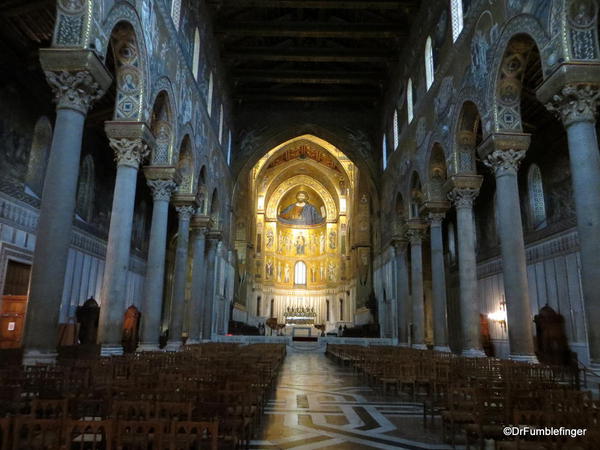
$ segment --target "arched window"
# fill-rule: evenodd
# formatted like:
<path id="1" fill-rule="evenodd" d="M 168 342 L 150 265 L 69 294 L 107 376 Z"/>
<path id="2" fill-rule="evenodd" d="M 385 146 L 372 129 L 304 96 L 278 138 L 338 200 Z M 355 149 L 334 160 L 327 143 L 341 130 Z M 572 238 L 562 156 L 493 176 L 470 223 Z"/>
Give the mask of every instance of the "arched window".
<path id="1" fill-rule="evenodd" d="M 387 166 L 387 141 L 385 133 L 384 134 L 382 138 L 382 142 L 383 162 L 383 169 L 385 170 Z"/>
<path id="2" fill-rule="evenodd" d="M 29 157 L 28 168 L 25 180 L 25 188 L 27 192 L 41 198 L 46 169 L 51 145 L 53 131 L 50 121 L 46 116 L 42 116 L 37 120 L 33 133 L 33 140 L 31 146 Z"/>
<path id="3" fill-rule="evenodd" d="M 222 143 L 224 122 L 223 105 L 222 103 L 220 106 L 219 126 L 219 143 L 223 144 Z"/>
<path id="4" fill-rule="evenodd" d="M 91 221 L 93 210 L 95 183 L 94 164 L 92 156 L 89 154 L 86 155 L 81 164 L 76 199 L 76 212 L 84 221 Z"/>
<path id="5" fill-rule="evenodd" d="M 181 0 L 173 0 L 171 6 L 171 16 L 176 29 L 177 30 L 179 30 L 180 21 L 181 9 Z"/>
<path id="6" fill-rule="evenodd" d="M 426 84 L 426 88 L 428 91 L 433 83 L 435 70 L 433 57 L 432 42 L 431 37 L 428 37 L 426 41 L 425 48 L 425 70 Z"/>
<path id="7" fill-rule="evenodd" d="M 394 110 L 393 119 L 392 129 L 393 133 L 393 151 L 397 151 L 399 144 L 399 137 L 398 116 L 398 110 L 396 109 Z"/>
<path id="8" fill-rule="evenodd" d="M 212 111 L 213 92 L 214 88 L 214 83 L 212 70 L 209 75 L 208 95 L 207 96 L 207 108 L 209 116 L 211 115 Z"/>
<path id="9" fill-rule="evenodd" d="M 409 125 L 412 122 L 413 118 L 413 94 L 412 79 L 409 78 L 407 85 L 407 115 Z"/>
<path id="10" fill-rule="evenodd" d="M 200 34 L 198 28 L 197 29 L 196 27 L 194 36 L 193 61 L 193 74 L 196 81 L 198 78 L 199 65 L 200 53 Z"/>
<path id="11" fill-rule="evenodd" d="M 231 160 L 232 142 L 232 134 L 230 129 L 228 132 L 228 139 L 227 158 L 227 164 L 230 165 L 231 165 Z"/>
<path id="12" fill-rule="evenodd" d="M 529 169 L 528 174 L 528 191 L 530 215 L 530 221 L 532 229 L 536 230 L 545 227 L 547 218 L 546 213 L 545 201 L 543 187 L 541 172 L 539 168 L 536 164 L 532 164 Z"/>
<path id="13" fill-rule="evenodd" d="M 451 220 L 448 224 L 447 230 L 448 250 L 449 258 L 452 263 L 456 261 L 456 240 L 454 224 Z"/>
<path id="14" fill-rule="evenodd" d="M 295 263 L 294 278 L 294 284 L 299 285 L 306 285 L 306 265 L 303 261 L 299 261 Z"/>
<path id="15" fill-rule="evenodd" d="M 450 3 L 451 7 L 452 27 L 453 42 L 455 42 L 462 31 L 463 27 L 463 9 L 462 0 L 451 0 Z"/>

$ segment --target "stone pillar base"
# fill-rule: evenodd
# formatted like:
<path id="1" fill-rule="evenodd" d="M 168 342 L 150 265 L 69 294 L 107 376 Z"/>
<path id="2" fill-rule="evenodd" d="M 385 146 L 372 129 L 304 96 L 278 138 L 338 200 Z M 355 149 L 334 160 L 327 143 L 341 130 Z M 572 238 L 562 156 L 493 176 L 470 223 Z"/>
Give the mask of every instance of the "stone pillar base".
<path id="1" fill-rule="evenodd" d="M 475 348 L 471 349 L 464 349 L 461 354 L 461 356 L 472 358 L 479 357 L 486 357 L 486 355 L 484 351 L 479 349 L 473 349 Z"/>
<path id="2" fill-rule="evenodd" d="M 102 344 L 101 347 L 100 355 L 103 356 L 118 356 L 123 355 L 123 348 L 121 345 L 107 344 Z"/>
<path id="3" fill-rule="evenodd" d="M 424 344 L 414 344 L 413 347 L 414 349 L 423 350 L 427 350 L 427 346 Z"/>
<path id="4" fill-rule="evenodd" d="M 22 363 L 27 366 L 31 365 L 44 364 L 52 364 L 56 363 L 57 355 L 58 355 L 56 351 L 42 351 L 34 349 L 25 350 Z"/>
<path id="5" fill-rule="evenodd" d="M 433 350 L 435 351 L 447 353 L 451 353 L 451 349 L 447 346 L 434 346 Z"/>
<path id="6" fill-rule="evenodd" d="M 159 344 L 155 343 L 143 343 L 139 344 L 136 350 L 138 352 L 146 352 L 161 351 Z"/>
<path id="7" fill-rule="evenodd" d="M 168 352 L 176 352 L 180 351 L 182 346 L 182 342 L 180 341 L 168 341 L 166 346 L 164 350 Z"/>
<path id="8" fill-rule="evenodd" d="M 525 355 L 513 354 L 509 354 L 509 359 L 512 360 L 516 361 L 533 363 L 538 364 L 539 362 L 536 356 L 534 355 Z"/>

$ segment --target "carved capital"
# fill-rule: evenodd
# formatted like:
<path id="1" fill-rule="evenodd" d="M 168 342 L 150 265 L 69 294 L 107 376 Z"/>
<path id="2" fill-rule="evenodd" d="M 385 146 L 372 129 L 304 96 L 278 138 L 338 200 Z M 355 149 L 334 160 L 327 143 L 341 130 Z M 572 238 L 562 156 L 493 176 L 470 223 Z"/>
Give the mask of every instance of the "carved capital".
<path id="1" fill-rule="evenodd" d="M 80 71 L 73 73 L 62 71 L 45 71 L 46 78 L 54 93 L 54 99 L 57 104 L 57 109 L 72 109 L 86 115 L 93 102 L 104 95 L 104 91 L 94 79 L 90 73 L 86 71 Z"/>
<path id="2" fill-rule="evenodd" d="M 519 150 L 510 149 L 506 150 L 495 150 L 489 153 L 483 161 L 486 166 L 493 170 L 496 176 L 500 176 L 507 173 L 512 173 L 516 174 L 517 171 L 521 162 L 525 156 L 527 150 Z"/>
<path id="3" fill-rule="evenodd" d="M 177 184 L 172 180 L 167 180 L 156 179 L 152 180 L 148 180 L 147 183 L 151 189 L 154 202 L 155 201 L 169 201 L 172 194 L 177 188 Z"/>
<path id="4" fill-rule="evenodd" d="M 132 167 L 136 169 L 138 168 L 141 162 L 149 153 L 148 145 L 140 138 L 113 138 L 109 137 L 109 144 L 115 153 L 115 159 L 118 166 L 125 166 Z"/>
<path id="5" fill-rule="evenodd" d="M 195 213 L 196 209 L 194 206 L 190 205 L 179 205 L 181 206 L 176 206 L 175 208 L 179 216 L 179 220 L 182 221 L 188 221 L 190 220 L 192 215 Z"/>
<path id="6" fill-rule="evenodd" d="M 453 203 L 457 209 L 466 208 L 472 209 L 473 205 L 473 202 L 479 193 L 479 189 L 469 188 L 456 188 L 448 193 L 448 197 Z"/>
<path id="7" fill-rule="evenodd" d="M 406 235 L 411 245 L 421 245 L 422 241 L 424 237 L 424 230 L 422 229 L 412 228 L 408 230 L 407 229 Z"/>
<path id="8" fill-rule="evenodd" d="M 435 226 L 441 226 L 442 222 L 445 217 L 445 213 L 441 212 L 429 212 L 428 215 L 428 220 L 430 224 L 430 226 L 434 227 Z"/>
<path id="9" fill-rule="evenodd" d="M 553 95 L 549 102 L 545 105 L 547 109 L 555 114 L 563 123 L 567 127 L 574 123 L 581 122 L 595 122 L 595 116 L 600 99 L 600 88 L 589 84 L 581 85 L 570 84 L 563 87 L 558 94 Z"/>

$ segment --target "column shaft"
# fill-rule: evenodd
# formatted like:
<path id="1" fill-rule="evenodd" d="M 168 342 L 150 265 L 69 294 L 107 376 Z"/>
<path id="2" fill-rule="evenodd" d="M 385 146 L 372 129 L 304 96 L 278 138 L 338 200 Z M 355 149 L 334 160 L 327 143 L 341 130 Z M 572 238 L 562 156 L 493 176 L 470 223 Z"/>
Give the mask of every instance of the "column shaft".
<path id="1" fill-rule="evenodd" d="M 75 207 L 82 138 L 85 115 L 81 112 L 70 109 L 58 109 L 42 197 L 33 262 L 28 308 L 24 339 L 25 352 L 35 358 L 43 358 L 45 354 L 52 358 L 56 351 L 59 313 L 62 297 L 69 248 L 72 236 L 72 226 Z"/>
<path id="2" fill-rule="evenodd" d="M 430 228 L 431 250 L 432 280 L 432 289 L 434 320 L 434 349 L 442 351 L 449 351 L 447 336 L 446 286 L 445 272 L 441 218 L 432 218 Z"/>
<path id="3" fill-rule="evenodd" d="M 195 234 L 193 244 L 193 257 L 192 280 L 191 293 L 190 316 L 190 329 L 188 343 L 198 343 L 201 339 L 201 334 L 202 312 L 203 301 L 205 297 L 204 280 L 206 271 L 205 254 L 205 230 L 199 228 Z"/>
<path id="4" fill-rule="evenodd" d="M 204 302 L 203 309 L 202 332 L 202 338 L 207 340 L 212 338 L 212 320 L 214 303 L 215 275 L 215 268 L 218 240 L 214 239 L 208 239 L 208 251 L 206 259 L 206 269 L 204 283 Z"/>
<path id="5" fill-rule="evenodd" d="M 129 165 L 118 165 L 117 171 L 112 208 L 101 298 L 100 322 L 98 339 L 102 346 L 102 355 L 121 354 L 123 350 L 121 341 L 124 316 L 126 307 L 127 277 L 129 266 L 133 217 L 134 213 L 137 178 L 137 168 Z"/>
<path id="6" fill-rule="evenodd" d="M 413 346 L 417 348 L 425 348 L 424 339 L 424 328 L 425 324 L 424 305 L 423 270 L 422 259 L 422 246 L 420 237 L 416 238 L 414 236 L 411 240 L 411 268 L 412 304 Z"/>
<path id="7" fill-rule="evenodd" d="M 451 194 L 451 198 L 456 204 L 458 239 L 459 287 L 462 345 L 462 354 L 466 356 L 484 356 L 480 335 L 480 312 L 477 282 L 477 269 L 475 249 L 475 233 L 472 204 L 479 191 L 472 189 L 455 189 Z"/>
<path id="8" fill-rule="evenodd" d="M 408 325 L 410 322 L 409 293 L 409 280 L 406 245 L 397 247 L 396 251 L 397 291 L 397 299 L 398 305 L 397 309 L 398 313 L 398 340 L 401 345 L 408 345 Z"/>
<path id="9" fill-rule="evenodd" d="M 589 121 L 573 122 L 567 129 L 572 182 L 573 187 L 577 219 L 577 227 L 580 245 L 582 287 L 586 314 L 590 362 L 595 366 L 600 366 L 600 306 L 600 291 L 597 286 L 600 279 L 600 156 L 594 123 Z"/>
<path id="10" fill-rule="evenodd" d="M 485 164 L 493 168 L 496 178 L 496 204 L 502 259 L 503 277 L 507 316 L 510 353 L 512 359 L 535 360 L 534 351 L 531 308 L 529 297 L 526 261 L 517 178 L 517 170 L 520 160 L 525 156 L 525 150 L 497 150 L 488 155 Z"/>
<path id="11" fill-rule="evenodd" d="M 167 346 L 167 350 L 178 350 L 182 344 L 182 339 L 183 321 L 185 302 L 185 289 L 187 268 L 189 241 L 190 218 L 194 208 L 190 206 L 177 207 L 179 217 L 177 243 L 174 269 L 173 284 L 173 294 L 171 306 L 171 317 L 169 329 L 169 338 Z"/>
<path id="12" fill-rule="evenodd" d="M 144 289 L 144 304 L 142 312 L 142 337 L 139 350 L 152 351 L 158 350 L 159 345 L 161 314 L 164 289 L 164 279 L 166 252 L 169 198 L 176 185 L 172 180 L 152 180 L 148 182 L 153 191 L 153 210 Z"/>

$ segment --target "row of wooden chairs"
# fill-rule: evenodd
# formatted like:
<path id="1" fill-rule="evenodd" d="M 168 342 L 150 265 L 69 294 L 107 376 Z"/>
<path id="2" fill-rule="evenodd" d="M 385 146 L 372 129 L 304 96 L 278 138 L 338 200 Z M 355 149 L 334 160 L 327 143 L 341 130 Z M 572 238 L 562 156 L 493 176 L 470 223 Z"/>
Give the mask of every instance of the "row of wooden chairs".
<path id="1" fill-rule="evenodd" d="M 39 449 L 56 448 L 43 444 L 48 438 L 61 443 L 59 448 L 77 448 L 76 443 L 82 441 L 82 449 L 125 448 L 163 449 L 216 448 L 228 448 L 245 447 L 260 425 L 263 409 L 285 355 L 285 346 L 278 344 L 262 344 L 243 346 L 235 344 L 199 344 L 189 346 L 177 353 L 152 352 L 91 360 L 64 360 L 55 365 L 17 366 L 0 368 L 0 415 L 2 422 L 0 433 L 0 449 Z M 140 437 L 151 428 L 151 440 Z M 132 437 L 127 445 L 122 442 L 123 436 Z"/>
<path id="2" fill-rule="evenodd" d="M 40 419 L 24 416 L 0 418 L 0 450 L 33 450 L 37 449 L 58 450 L 116 450 L 170 450 L 217 449 L 219 432 L 217 421 L 206 422 L 190 421 L 146 421 L 80 420 Z"/>
<path id="3" fill-rule="evenodd" d="M 579 391 L 575 375 L 561 368 L 490 358 L 467 358 L 445 353 L 396 347 L 372 347 L 329 345 L 326 353 L 339 363 L 352 366 L 357 374 L 386 391 L 409 392 L 414 402 L 417 398 L 423 402 L 424 424 L 435 415 L 441 416 L 443 439 L 455 446 L 458 436 L 465 440 L 468 447 L 475 443 L 482 449 L 486 440 L 492 439 L 507 449 L 512 445 L 521 446 L 513 448 L 567 448 L 600 449 L 600 402 L 593 399 L 590 393 Z M 575 439 L 562 437 L 552 438 L 510 440 L 503 432 L 504 426 L 510 426 L 588 428 L 586 436 Z"/>

